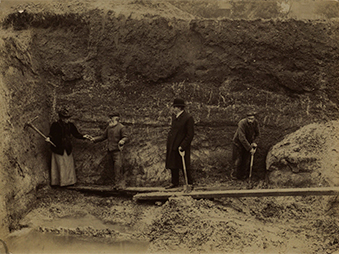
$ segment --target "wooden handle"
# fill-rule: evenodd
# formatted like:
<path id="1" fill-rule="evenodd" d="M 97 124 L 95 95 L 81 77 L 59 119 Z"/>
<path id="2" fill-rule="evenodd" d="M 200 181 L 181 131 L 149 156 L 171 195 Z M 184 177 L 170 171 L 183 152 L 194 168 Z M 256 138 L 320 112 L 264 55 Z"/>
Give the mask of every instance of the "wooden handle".
<path id="1" fill-rule="evenodd" d="M 46 139 L 47 138 L 41 131 L 31 124 L 28 125 L 32 128 L 39 134 L 44 138 Z"/>
<path id="2" fill-rule="evenodd" d="M 188 180 L 186 168 L 186 165 L 184 157 L 185 155 L 185 151 L 180 151 L 179 149 L 179 154 L 181 155 L 182 159 L 183 167 L 185 182 L 186 188 L 188 185 Z"/>
<path id="3" fill-rule="evenodd" d="M 28 124 L 28 126 L 35 130 L 35 131 L 45 139 L 47 138 L 42 132 L 33 125 L 32 124 Z M 51 141 L 48 141 L 48 143 L 49 143 L 55 147 L 57 146 Z"/>

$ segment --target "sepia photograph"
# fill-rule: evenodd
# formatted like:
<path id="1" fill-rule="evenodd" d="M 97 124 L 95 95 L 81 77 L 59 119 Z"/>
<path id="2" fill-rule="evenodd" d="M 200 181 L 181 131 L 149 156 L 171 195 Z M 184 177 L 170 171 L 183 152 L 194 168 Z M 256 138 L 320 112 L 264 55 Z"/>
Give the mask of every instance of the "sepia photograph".
<path id="1" fill-rule="evenodd" d="M 196 254 L 339 254 L 339 0 L 0 0 L 0 254 Z"/>

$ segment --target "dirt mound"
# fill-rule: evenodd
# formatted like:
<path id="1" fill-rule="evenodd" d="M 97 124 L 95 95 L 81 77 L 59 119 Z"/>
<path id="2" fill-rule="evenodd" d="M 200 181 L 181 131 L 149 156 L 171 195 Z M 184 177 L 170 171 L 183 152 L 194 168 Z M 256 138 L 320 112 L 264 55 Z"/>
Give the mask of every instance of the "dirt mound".
<path id="1" fill-rule="evenodd" d="M 269 180 L 272 185 L 277 186 L 301 187 L 318 186 L 339 186 L 339 164 L 338 166 L 339 156 L 338 146 L 339 140 L 339 121 L 332 121 L 325 123 L 316 123 L 308 125 L 287 136 L 280 142 L 273 146 L 267 156 L 266 162 L 269 173 Z"/>
<path id="2" fill-rule="evenodd" d="M 328 223 L 329 216 L 323 214 L 323 207 L 321 199 L 315 198 L 298 198 L 298 202 L 292 198 L 272 199 L 268 198 L 258 199 L 222 199 L 217 201 L 201 200 L 194 200 L 190 198 L 178 198 L 172 197 L 167 203 L 162 206 L 162 210 L 154 219 L 149 231 L 150 243 L 150 251 L 157 253 L 276 253 L 314 253 L 325 251 L 334 251 L 338 246 L 338 239 L 337 235 L 339 228 L 336 220 L 330 219 L 334 224 Z M 327 242 L 321 243 L 323 235 Z M 319 223 L 323 226 L 318 228 Z"/>

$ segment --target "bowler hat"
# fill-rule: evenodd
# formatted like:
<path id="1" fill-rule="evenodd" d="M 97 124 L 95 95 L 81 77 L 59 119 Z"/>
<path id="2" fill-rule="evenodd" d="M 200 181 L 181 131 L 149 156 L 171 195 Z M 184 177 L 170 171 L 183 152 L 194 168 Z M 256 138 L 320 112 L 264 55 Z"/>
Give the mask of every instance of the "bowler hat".
<path id="1" fill-rule="evenodd" d="M 59 117 L 62 118 L 70 118 L 71 116 L 71 115 L 68 109 L 64 107 L 65 108 L 60 109 L 58 112 Z"/>
<path id="2" fill-rule="evenodd" d="M 176 99 L 175 98 L 172 106 L 175 107 L 185 107 L 185 103 L 183 99 L 177 98 Z"/>
<path id="3" fill-rule="evenodd" d="M 120 116 L 119 112 L 112 112 L 114 113 L 110 113 L 109 116 L 110 118 L 115 117 L 120 117 Z"/>

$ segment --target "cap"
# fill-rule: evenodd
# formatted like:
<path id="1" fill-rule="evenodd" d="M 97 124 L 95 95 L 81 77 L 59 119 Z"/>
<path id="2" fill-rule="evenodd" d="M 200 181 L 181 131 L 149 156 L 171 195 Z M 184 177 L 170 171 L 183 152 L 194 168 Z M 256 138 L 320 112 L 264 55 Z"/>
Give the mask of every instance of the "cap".
<path id="1" fill-rule="evenodd" d="M 110 113 L 109 116 L 110 118 L 115 117 L 120 117 L 120 116 L 119 112 L 112 112 L 114 113 Z"/>
<path id="2" fill-rule="evenodd" d="M 254 111 L 248 111 L 246 115 L 249 117 L 250 116 L 256 116 L 257 113 Z"/>

